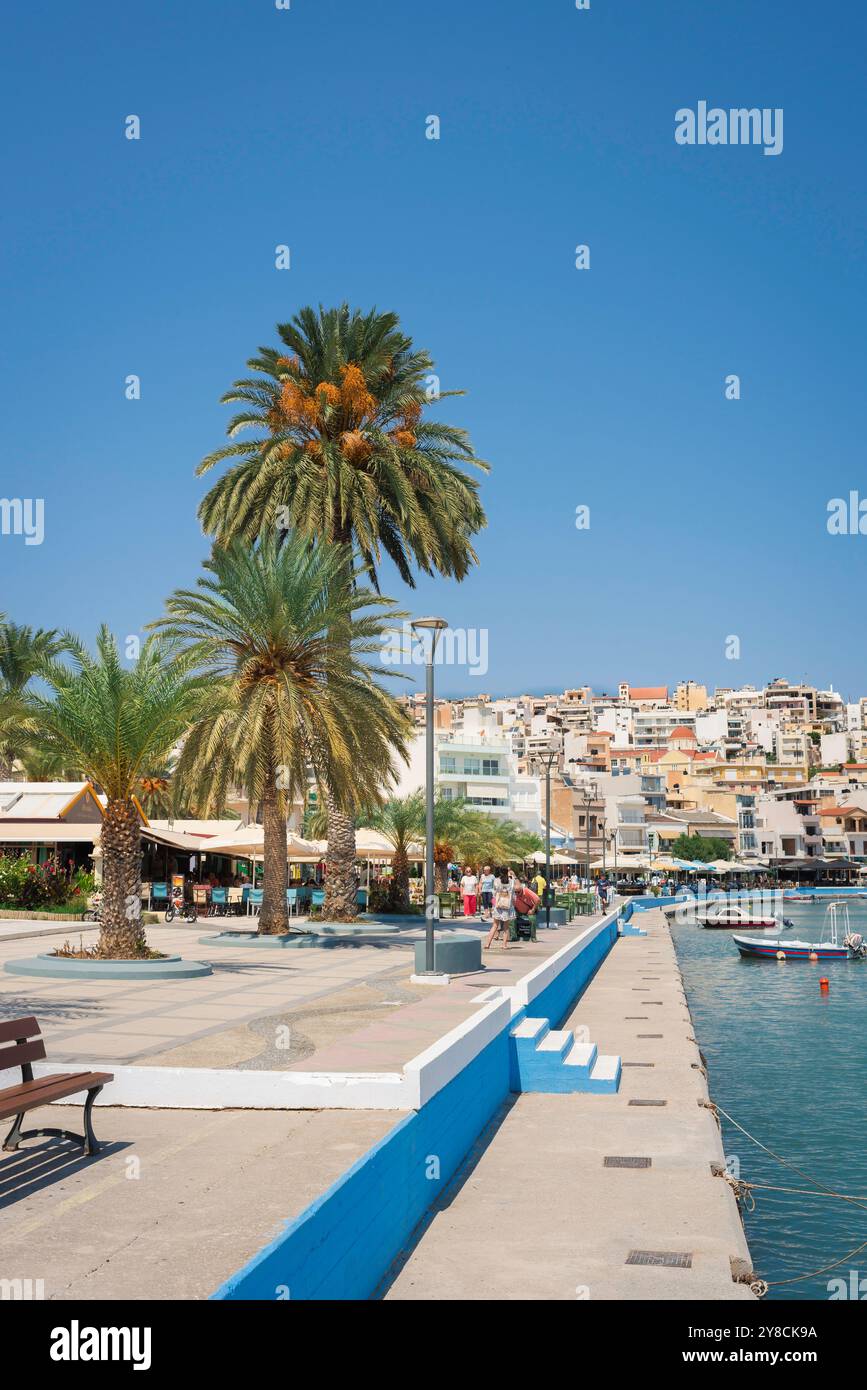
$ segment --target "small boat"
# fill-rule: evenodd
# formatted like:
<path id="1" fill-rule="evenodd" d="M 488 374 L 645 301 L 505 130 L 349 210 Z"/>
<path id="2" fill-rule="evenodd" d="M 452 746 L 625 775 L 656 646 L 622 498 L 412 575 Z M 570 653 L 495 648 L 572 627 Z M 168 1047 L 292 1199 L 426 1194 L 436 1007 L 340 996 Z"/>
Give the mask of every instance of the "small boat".
<path id="1" fill-rule="evenodd" d="M 785 901 L 793 902 L 808 903 L 813 901 L 812 895 L 784 892 L 784 897 Z"/>
<path id="2" fill-rule="evenodd" d="M 733 939 L 742 957 L 760 957 L 774 959 L 795 959 L 818 960 L 864 958 L 867 954 L 867 945 L 859 934 L 851 932 L 847 904 L 831 903 L 827 910 L 820 940 L 815 942 L 780 936 L 773 938 L 752 938 L 734 935 Z"/>
<path id="3" fill-rule="evenodd" d="M 767 914 L 758 913 L 750 908 L 732 904 L 723 904 L 710 906 L 705 912 L 696 915 L 696 924 L 707 929 L 723 928 L 780 929 L 791 925 L 789 921 L 771 913 Z"/>

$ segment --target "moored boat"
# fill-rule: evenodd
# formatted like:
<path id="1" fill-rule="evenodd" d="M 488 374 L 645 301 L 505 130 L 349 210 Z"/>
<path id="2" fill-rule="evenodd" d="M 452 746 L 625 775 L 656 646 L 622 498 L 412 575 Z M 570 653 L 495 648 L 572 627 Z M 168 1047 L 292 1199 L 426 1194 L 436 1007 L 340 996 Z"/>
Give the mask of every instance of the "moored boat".
<path id="1" fill-rule="evenodd" d="M 738 928 L 761 929 L 781 929 L 790 923 L 771 913 L 766 914 L 735 904 L 720 904 L 709 907 L 704 913 L 696 914 L 695 920 L 698 925 L 706 929 Z"/>
<path id="2" fill-rule="evenodd" d="M 784 936 L 756 938 L 735 935 L 733 939 L 742 956 L 783 960 L 802 959 L 813 961 L 836 959 L 853 959 L 867 957 L 867 945 L 859 934 L 851 932 L 848 911 L 845 904 L 832 903 L 828 906 L 820 940 L 812 942 Z"/>

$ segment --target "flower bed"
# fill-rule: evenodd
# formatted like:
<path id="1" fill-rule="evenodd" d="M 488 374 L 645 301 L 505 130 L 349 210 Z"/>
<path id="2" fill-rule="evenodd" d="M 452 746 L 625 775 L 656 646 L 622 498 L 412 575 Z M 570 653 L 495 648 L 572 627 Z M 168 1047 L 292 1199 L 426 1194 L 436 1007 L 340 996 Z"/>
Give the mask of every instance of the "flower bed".
<path id="1" fill-rule="evenodd" d="M 0 910 L 7 912 L 23 911 L 27 912 L 70 915 L 83 913 L 87 905 L 87 898 L 93 887 L 93 876 L 79 869 L 71 875 L 57 868 L 52 861 L 36 865 L 23 855 L 0 856 Z"/>

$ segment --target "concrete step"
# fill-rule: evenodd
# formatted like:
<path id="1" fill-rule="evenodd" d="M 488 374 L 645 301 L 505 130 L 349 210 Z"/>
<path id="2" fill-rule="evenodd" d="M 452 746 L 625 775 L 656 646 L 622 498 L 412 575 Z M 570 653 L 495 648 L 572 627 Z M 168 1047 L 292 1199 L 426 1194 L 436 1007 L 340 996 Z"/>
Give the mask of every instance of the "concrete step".
<path id="1" fill-rule="evenodd" d="M 549 1021 L 544 1018 L 532 1018 L 526 1017 L 511 1030 L 511 1037 L 536 1044 L 540 1042 L 548 1033 L 550 1029 Z"/>
<path id="2" fill-rule="evenodd" d="M 615 1094 L 618 1090 L 621 1073 L 621 1057 L 614 1055 L 602 1055 L 597 1058 L 589 1076 L 587 1088 L 590 1092 L 604 1094 Z"/>
<path id="3" fill-rule="evenodd" d="M 576 1043 L 572 1047 L 564 1059 L 564 1066 L 579 1068 L 589 1073 L 597 1060 L 597 1046 L 592 1043 Z"/>
<path id="4" fill-rule="evenodd" d="M 559 1061 L 563 1060 L 574 1045 L 574 1035 L 571 1030 L 549 1030 L 537 1045 L 536 1050 L 537 1054 L 554 1054 Z"/>

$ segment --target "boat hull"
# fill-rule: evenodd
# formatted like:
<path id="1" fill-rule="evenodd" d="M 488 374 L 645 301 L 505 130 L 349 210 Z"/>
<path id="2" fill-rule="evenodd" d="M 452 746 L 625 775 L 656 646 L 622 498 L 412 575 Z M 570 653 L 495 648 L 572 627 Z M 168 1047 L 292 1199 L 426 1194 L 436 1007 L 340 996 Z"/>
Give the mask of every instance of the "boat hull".
<path id="1" fill-rule="evenodd" d="M 748 956 L 775 959 L 781 951 L 787 959 L 800 959 L 809 960 L 813 954 L 820 960 L 848 958 L 849 952 L 846 946 L 823 943 L 812 943 L 794 940 L 777 939 L 756 939 L 734 936 L 733 938 L 742 956 Z"/>
<path id="2" fill-rule="evenodd" d="M 754 920 L 741 920 L 732 922 L 709 920 L 700 921 L 699 925 L 705 929 L 751 930 L 766 929 L 774 929 L 779 930 L 780 922 L 773 920 L 767 920 L 758 919 Z"/>

